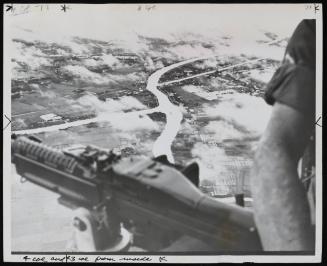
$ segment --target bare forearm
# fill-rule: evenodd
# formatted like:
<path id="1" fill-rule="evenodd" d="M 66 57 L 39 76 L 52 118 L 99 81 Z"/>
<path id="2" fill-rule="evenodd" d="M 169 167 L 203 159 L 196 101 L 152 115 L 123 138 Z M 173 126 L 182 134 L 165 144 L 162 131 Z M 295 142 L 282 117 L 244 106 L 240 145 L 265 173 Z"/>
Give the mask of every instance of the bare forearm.
<path id="1" fill-rule="evenodd" d="M 289 250 L 293 251 L 302 250 L 313 250 L 313 241 L 312 237 L 309 207 L 307 200 L 306 194 L 297 174 L 297 160 L 290 154 L 285 151 L 285 147 L 281 147 L 281 144 L 275 143 L 270 143 L 269 140 L 263 140 L 257 153 L 252 171 L 251 182 L 254 205 L 255 218 L 264 248 L 266 250 Z"/>

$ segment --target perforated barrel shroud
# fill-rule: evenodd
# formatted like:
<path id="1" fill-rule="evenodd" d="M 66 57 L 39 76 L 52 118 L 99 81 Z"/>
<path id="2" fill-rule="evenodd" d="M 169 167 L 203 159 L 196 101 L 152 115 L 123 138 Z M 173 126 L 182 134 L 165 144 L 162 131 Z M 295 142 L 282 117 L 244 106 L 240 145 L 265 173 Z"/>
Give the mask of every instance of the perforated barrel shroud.
<path id="1" fill-rule="evenodd" d="M 59 168 L 57 169 L 68 171 L 66 172 L 72 173 L 75 167 L 78 163 L 74 158 L 66 155 L 61 151 L 41 143 L 31 140 L 25 137 L 20 137 L 12 143 L 12 151 L 14 154 L 17 153 L 42 163 L 44 163 L 52 167 Z"/>

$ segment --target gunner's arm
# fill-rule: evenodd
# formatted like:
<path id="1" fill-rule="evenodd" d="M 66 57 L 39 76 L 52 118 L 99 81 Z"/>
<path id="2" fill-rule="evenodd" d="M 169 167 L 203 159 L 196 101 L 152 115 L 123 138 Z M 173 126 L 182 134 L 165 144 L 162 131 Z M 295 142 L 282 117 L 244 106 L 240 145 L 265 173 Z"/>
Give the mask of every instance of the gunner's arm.
<path id="1" fill-rule="evenodd" d="M 257 151 L 251 175 L 251 186 L 253 199 L 255 220 L 258 228 L 263 246 L 265 250 L 276 251 L 293 251 L 314 250 L 313 234 L 311 230 L 310 213 L 306 194 L 297 172 L 297 168 L 299 160 L 302 155 L 309 138 L 312 126 L 304 114 L 286 105 L 276 102 L 273 108 L 272 115 L 267 127 L 263 135 Z"/>

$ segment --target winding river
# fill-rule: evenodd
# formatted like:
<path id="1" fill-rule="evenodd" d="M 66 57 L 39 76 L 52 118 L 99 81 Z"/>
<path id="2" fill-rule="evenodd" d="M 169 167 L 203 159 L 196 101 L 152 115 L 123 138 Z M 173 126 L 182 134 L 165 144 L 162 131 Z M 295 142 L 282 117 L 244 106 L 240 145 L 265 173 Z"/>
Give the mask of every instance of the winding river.
<path id="1" fill-rule="evenodd" d="M 158 106 L 154 108 L 146 110 L 132 112 L 133 114 L 142 115 L 150 114 L 156 112 L 160 112 L 166 115 L 166 124 L 164 129 L 160 135 L 156 140 L 153 146 L 152 152 L 154 156 L 166 155 L 169 162 L 174 163 L 174 158 L 171 150 L 171 146 L 179 130 L 183 116 L 179 107 L 171 103 L 166 95 L 158 89 L 160 77 L 165 73 L 181 66 L 195 61 L 207 59 L 216 56 L 208 56 L 204 57 L 200 57 L 186 60 L 167 66 L 156 71 L 149 76 L 146 89 L 155 95 L 158 102 Z M 104 114 L 101 114 L 94 118 L 86 119 L 45 127 L 15 131 L 14 134 L 34 134 L 53 131 L 66 129 L 72 127 L 74 127 L 96 122 L 104 121 L 108 120 L 108 113 Z M 126 116 L 132 113 L 111 113 L 110 116 Z M 179 83 L 179 80 L 174 81 Z M 171 81 L 170 84 L 175 82 Z"/>

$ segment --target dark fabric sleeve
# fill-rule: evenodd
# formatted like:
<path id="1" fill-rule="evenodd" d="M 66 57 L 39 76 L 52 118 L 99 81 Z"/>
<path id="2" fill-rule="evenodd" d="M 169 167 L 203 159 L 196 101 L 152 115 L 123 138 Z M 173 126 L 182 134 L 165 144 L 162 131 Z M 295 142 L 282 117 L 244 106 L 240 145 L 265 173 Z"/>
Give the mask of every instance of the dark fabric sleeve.
<path id="1" fill-rule="evenodd" d="M 265 99 L 268 104 L 273 105 L 276 101 L 287 105 L 314 119 L 315 115 L 315 61 L 316 56 L 315 51 L 315 20 L 303 20 L 298 26 L 294 32 L 287 46 L 282 64 L 277 70 L 270 81 L 267 85 L 265 93 Z"/>

